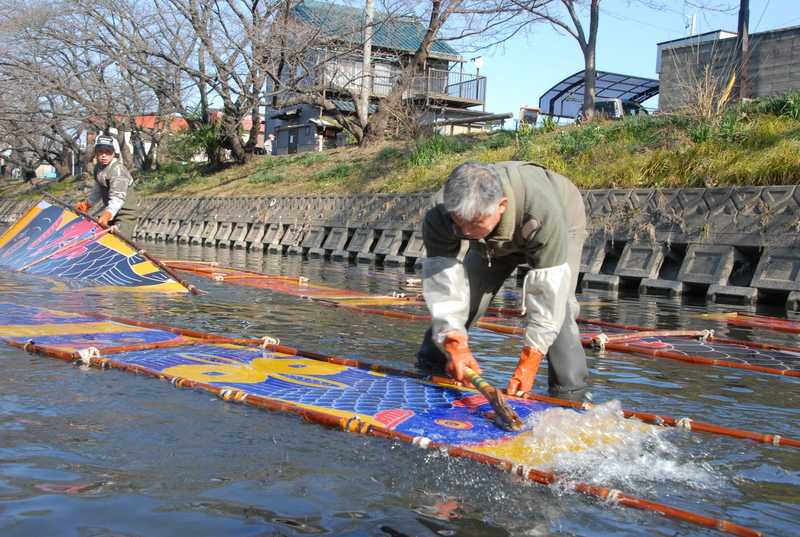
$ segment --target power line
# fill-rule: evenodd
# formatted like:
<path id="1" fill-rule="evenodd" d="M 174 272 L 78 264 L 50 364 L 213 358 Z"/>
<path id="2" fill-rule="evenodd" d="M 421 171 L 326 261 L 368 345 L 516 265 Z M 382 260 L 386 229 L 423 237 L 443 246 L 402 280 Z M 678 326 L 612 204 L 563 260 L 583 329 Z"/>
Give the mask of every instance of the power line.
<path id="1" fill-rule="evenodd" d="M 755 30 L 758 30 L 761 22 L 770 3 L 770 0 L 767 0 L 763 10 L 761 14 L 755 27 Z"/>
<path id="2" fill-rule="evenodd" d="M 601 7 L 600 10 L 603 13 L 611 17 L 621 21 L 627 21 L 634 22 L 657 29 L 669 32 L 673 32 L 676 30 L 673 28 L 669 28 L 661 26 L 655 25 L 651 23 L 643 21 L 624 15 L 617 14 L 607 9 Z"/>

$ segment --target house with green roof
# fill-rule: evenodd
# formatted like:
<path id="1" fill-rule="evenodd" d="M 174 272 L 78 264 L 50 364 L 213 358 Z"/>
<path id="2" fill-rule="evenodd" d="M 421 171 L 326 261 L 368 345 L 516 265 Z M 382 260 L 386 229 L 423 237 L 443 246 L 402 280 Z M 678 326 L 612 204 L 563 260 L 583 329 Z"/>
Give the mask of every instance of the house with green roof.
<path id="1" fill-rule="evenodd" d="M 365 80 L 370 82 L 370 110 L 375 111 L 381 99 L 389 95 L 403 73 L 403 67 L 419 49 L 427 27 L 416 17 L 375 12 L 373 22 L 371 78 L 363 77 L 362 44 L 364 40 L 365 10 L 330 2 L 304 0 L 292 7 L 291 15 L 294 20 L 324 37 L 325 44 L 319 53 L 328 55 L 310 82 L 324 91 L 326 99 L 334 103 L 337 109 L 345 114 L 356 113 L 352 93 L 358 93 Z M 485 105 L 486 77 L 467 72 L 468 61 L 445 41 L 435 41 L 422 70 L 414 75 L 410 88 L 403 96 L 404 103 L 410 105 L 417 115 L 430 121 L 483 114 L 481 110 L 472 110 Z M 317 150 L 344 145 L 346 135 L 340 125 L 318 106 L 303 104 L 273 111 L 268 116 L 266 133 L 274 133 L 273 152 L 278 154 Z"/>

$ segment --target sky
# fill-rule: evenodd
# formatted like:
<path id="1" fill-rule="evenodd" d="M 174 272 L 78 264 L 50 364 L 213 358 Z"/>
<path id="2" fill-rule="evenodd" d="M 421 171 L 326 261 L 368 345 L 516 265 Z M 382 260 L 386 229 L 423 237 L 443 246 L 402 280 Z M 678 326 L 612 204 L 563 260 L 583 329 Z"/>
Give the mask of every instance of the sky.
<path id="1" fill-rule="evenodd" d="M 686 5 L 685 0 L 670 0 L 667 11 L 655 11 L 628 0 L 603 0 L 601 4 L 596 61 L 597 69 L 657 79 L 655 71 L 657 43 L 688 36 L 691 13 L 696 13 L 696 34 L 720 29 L 736 32 L 738 17 L 738 0 L 712 0 L 705 4 L 735 5 L 736 9 L 728 13 L 698 11 Z M 539 97 L 555 84 L 570 75 L 583 69 L 583 56 L 576 40 L 545 25 L 536 25 L 527 35 L 515 37 L 503 47 L 481 53 L 484 61 L 479 73 L 487 76 L 486 110 L 494 113 L 513 112 L 517 118 L 520 106 L 527 105 L 537 106 Z M 750 0 L 750 33 L 785 27 L 800 25 L 800 0 Z M 644 104 L 656 108 L 658 102 L 652 99 Z M 463 54 L 467 57 L 473 57 L 477 54 Z"/>

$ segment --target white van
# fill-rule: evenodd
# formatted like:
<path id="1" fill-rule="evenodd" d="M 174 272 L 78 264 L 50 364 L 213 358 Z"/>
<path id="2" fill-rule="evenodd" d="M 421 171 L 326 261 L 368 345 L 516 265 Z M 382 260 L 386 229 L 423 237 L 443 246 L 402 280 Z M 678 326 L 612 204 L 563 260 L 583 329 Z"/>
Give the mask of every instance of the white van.
<path id="1" fill-rule="evenodd" d="M 631 101 L 626 101 L 619 98 L 600 98 L 595 100 L 594 108 L 596 117 L 601 117 L 607 119 L 621 119 L 627 116 L 633 116 L 641 114 L 648 114 L 647 110 L 639 104 Z M 576 117 L 576 122 L 580 122 L 583 118 L 583 113 L 581 110 Z"/>

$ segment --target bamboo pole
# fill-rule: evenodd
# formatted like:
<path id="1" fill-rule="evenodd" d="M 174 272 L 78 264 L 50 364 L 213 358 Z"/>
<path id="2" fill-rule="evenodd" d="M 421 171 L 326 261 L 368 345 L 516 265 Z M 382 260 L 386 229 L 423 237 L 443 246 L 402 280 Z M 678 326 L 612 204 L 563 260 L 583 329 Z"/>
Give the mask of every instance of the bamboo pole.
<path id="1" fill-rule="evenodd" d="M 659 349 L 644 349 L 615 342 L 616 335 L 610 335 L 611 341 L 605 344 L 605 349 L 631 354 L 638 354 L 652 357 L 670 359 L 700 365 L 727 367 L 768 374 L 793 377 L 800 377 L 800 370 L 791 369 L 787 370 L 725 360 L 714 359 L 691 355 L 685 355 L 678 352 Z M 312 298 L 311 301 L 324 305 L 388 317 L 417 321 L 430 320 L 430 316 L 372 308 L 366 308 L 323 299 Z M 624 340 L 634 340 L 649 337 L 659 336 L 664 337 L 695 337 L 706 334 L 702 331 L 646 331 L 640 334 L 622 334 L 618 336 Z M 511 335 L 524 335 L 524 329 L 485 321 L 477 320 L 475 326 L 496 332 Z M 709 336 L 708 341 L 718 341 L 731 344 L 737 344 L 747 347 L 746 343 L 739 340 L 720 340 Z M 582 338 L 582 345 L 588 347 L 592 345 L 593 338 Z M 612 323 L 600 322 L 602 326 L 623 327 Z M 800 353 L 800 348 L 794 351 Z"/>
<path id="2" fill-rule="evenodd" d="M 415 321 L 427 321 L 431 319 L 430 315 L 420 314 L 374 308 L 369 308 L 340 301 L 342 297 L 323 297 L 304 296 L 315 303 L 332 307 L 348 309 L 361 313 Z M 643 331 L 647 334 L 658 334 L 664 336 L 683 337 L 700 335 L 699 331 L 653 331 L 640 326 L 579 318 L 578 322 L 593 325 L 632 331 Z M 780 369 L 758 366 L 722 360 L 712 361 L 680 359 L 681 361 L 704 365 L 713 365 L 736 368 L 784 376 L 796 376 Z M 800 348 L 710 336 L 707 340 L 746 347 L 800 353 Z M 524 329 L 516 326 L 510 326 L 497 323 L 485 317 L 475 322 L 477 327 L 508 335 L 524 335 Z M 503 315 L 520 316 L 520 309 L 491 307 L 486 311 Z M 212 274 L 212 270 L 202 267 L 198 269 L 180 269 L 202 275 Z M 285 276 L 271 276 L 249 271 L 238 271 L 258 277 L 287 279 Z M 674 355 L 669 355 L 662 352 L 648 352 L 648 356 L 676 359 Z M 403 298 L 411 303 L 420 300 L 416 295 Z M 621 352 L 639 354 L 638 350 L 617 348 Z M 630 335 L 627 339 L 636 339 L 648 335 Z M 590 340 L 583 340 L 585 346 L 590 345 Z M 196 262 L 186 262 L 191 264 Z"/>
<path id="3" fill-rule="evenodd" d="M 231 338 L 158 323 L 134 320 L 90 312 L 81 314 L 96 317 L 100 319 L 149 328 L 162 330 L 202 340 L 206 343 L 226 343 L 247 346 L 263 347 L 274 352 L 295 356 L 300 356 L 321 361 L 389 374 L 429 381 L 438 384 L 457 384 L 451 378 L 419 373 L 344 357 L 313 352 L 279 344 L 263 344 L 262 340 L 251 338 Z M 669 416 L 628 410 L 623 410 L 627 417 L 636 417 L 650 423 L 663 426 L 676 426 L 680 423 L 685 423 L 687 419 L 692 423 L 692 430 L 772 444 L 800 448 L 800 441 L 774 434 L 758 433 L 706 423 L 687 418 L 677 419 Z M 583 409 L 592 407 L 587 403 L 578 403 L 562 399 L 529 393 L 524 398 L 533 399 L 561 406 Z"/>
<path id="4" fill-rule="evenodd" d="M 611 350 L 615 351 L 669 359 L 696 364 L 727 367 L 782 376 L 796 377 L 800 377 L 800 370 L 790 369 L 786 370 L 756 365 L 703 357 L 703 356 L 683 354 L 677 351 L 666 350 L 662 349 L 649 349 L 640 347 L 636 347 L 634 343 L 628 342 L 617 343 L 613 342 L 609 342 L 605 344 L 606 350 Z"/>

